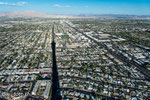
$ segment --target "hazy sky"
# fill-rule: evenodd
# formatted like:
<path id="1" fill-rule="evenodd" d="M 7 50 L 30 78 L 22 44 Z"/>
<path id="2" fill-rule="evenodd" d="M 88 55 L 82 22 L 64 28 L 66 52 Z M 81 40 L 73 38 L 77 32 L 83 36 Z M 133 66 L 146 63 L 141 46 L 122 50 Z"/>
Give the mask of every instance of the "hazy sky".
<path id="1" fill-rule="evenodd" d="M 45 13 L 52 14 L 126 14 L 145 15 L 150 15 L 150 0 L 0 0 L 0 12 L 5 12 L 24 11 L 33 11 Z"/>

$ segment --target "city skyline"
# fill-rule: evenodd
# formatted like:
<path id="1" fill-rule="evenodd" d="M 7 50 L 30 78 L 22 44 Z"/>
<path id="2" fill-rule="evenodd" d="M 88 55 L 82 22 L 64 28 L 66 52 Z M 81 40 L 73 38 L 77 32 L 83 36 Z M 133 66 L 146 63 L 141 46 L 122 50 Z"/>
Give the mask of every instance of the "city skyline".
<path id="1" fill-rule="evenodd" d="M 37 0 L 0 0 L 0 12 L 16 12 L 31 11 L 43 13 L 50 14 L 56 14 L 71 15 L 90 14 L 119 14 L 138 15 L 150 15 L 149 8 L 150 10 L 150 1 L 148 0 L 123 0 L 125 1 L 119 0 L 68 0 L 44 0 L 44 2 L 41 0 L 35 1 Z"/>

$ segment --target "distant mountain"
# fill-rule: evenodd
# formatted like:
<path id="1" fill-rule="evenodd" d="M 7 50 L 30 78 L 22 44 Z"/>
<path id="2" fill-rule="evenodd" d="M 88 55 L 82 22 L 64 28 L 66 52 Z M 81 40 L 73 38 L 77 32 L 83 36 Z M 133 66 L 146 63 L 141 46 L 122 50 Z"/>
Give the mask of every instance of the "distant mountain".
<path id="1" fill-rule="evenodd" d="M 114 14 L 99 14 L 101 15 L 97 14 L 87 14 L 73 15 L 53 15 L 41 13 L 32 11 L 26 11 L 22 12 L 18 12 L 4 13 L 0 13 L 0 16 L 16 17 L 41 17 L 56 18 L 99 18 L 114 19 L 150 19 L 150 15 L 128 15 Z"/>
<path id="2" fill-rule="evenodd" d="M 128 15 L 114 14 L 81 14 L 78 16 L 87 17 L 91 17 L 98 18 L 102 18 L 115 19 L 150 19 L 150 15 Z"/>
<path id="3" fill-rule="evenodd" d="M 61 15 L 52 15 L 41 13 L 30 11 L 25 11 L 23 12 L 18 12 L 4 13 L 0 13 L 0 16 L 4 16 L 13 17 L 44 17 L 57 18 L 72 18 L 75 16 Z"/>

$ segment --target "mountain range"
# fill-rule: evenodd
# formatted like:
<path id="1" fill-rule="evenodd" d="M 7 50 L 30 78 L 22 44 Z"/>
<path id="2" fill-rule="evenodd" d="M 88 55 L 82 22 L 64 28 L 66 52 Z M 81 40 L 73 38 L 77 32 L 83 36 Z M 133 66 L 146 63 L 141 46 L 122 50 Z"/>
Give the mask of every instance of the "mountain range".
<path id="1" fill-rule="evenodd" d="M 1 18 L 2 16 L 15 17 L 45 17 L 50 18 L 48 17 L 53 18 L 72 18 L 75 16 L 68 15 L 70 16 L 66 15 L 53 15 L 36 12 L 30 11 L 25 11 L 23 12 L 16 12 L 4 13 L 0 13 Z"/>
<path id="2" fill-rule="evenodd" d="M 41 13 L 32 11 L 26 11 L 22 12 L 18 12 L 2 13 L 1 11 L 0 16 L 0 17 L 4 16 L 5 18 L 5 16 L 12 17 L 38 17 L 53 18 L 101 18 L 116 19 L 150 19 L 150 15 L 129 15 L 113 14 L 98 14 L 96 15 L 92 14 L 88 14 L 72 15 L 54 15 Z"/>

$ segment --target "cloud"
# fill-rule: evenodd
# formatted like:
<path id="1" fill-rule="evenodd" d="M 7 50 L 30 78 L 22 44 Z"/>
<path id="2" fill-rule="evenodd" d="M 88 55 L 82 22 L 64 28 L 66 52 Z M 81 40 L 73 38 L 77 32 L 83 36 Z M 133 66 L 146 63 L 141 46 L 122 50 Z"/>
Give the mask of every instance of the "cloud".
<path id="1" fill-rule="evenodd" d="M 63 8 L 68 8 L 72 6 L 62 6 L 57 4 L 55 5 L 54 6 L 54 7 Z"/>
<path id="2" fill-rule="evenodd" d="M 55 7 L 63 7 L 61 6 L 56 4 L 56 5 L 53 6 Z"/>
<path id="3" fill-rule="evenodd" d="M 8 5 L 8 3 L 4 2 L 0 2 L 0 5 Z"/>
<path id="4" fill-rule="evenodd" d="M 0 5 L 4 5 L 13 6 L 23 6 L 28 3 L 26 2 L 22 2 L 10 3 L 4 2 L 0 2 Z"/>

